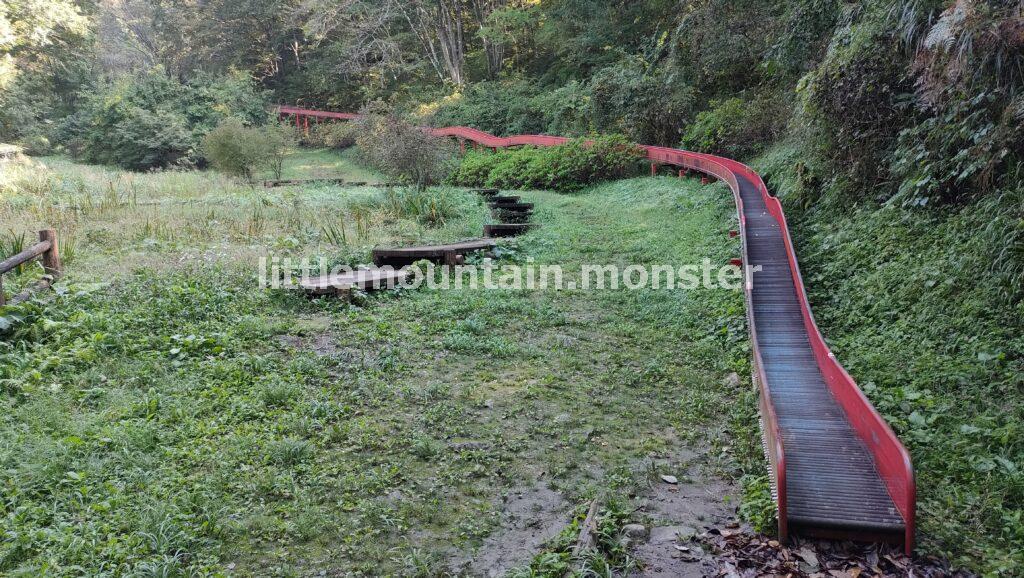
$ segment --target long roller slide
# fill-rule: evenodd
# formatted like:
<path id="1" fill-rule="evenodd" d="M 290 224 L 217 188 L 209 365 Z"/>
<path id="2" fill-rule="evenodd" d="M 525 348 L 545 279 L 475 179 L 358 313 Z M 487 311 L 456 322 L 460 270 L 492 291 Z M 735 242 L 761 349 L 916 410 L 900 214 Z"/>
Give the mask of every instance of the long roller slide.
<path id="1" fill-rule="evenodd" d="M 745 294 L 765 449 L 779 516 L 779 534 L 784 540 L 792 532 L 831 538 L 902 542 L 909 555 L 913 547 L 916 498 L 916 488 L 911 460 L 905 448 L 830 351 L 813 318 L 781 204 L 769 193 L 760 176 L 748 167 L 730 159 L 671 148 L 644 146 L 654 174 L 657 164 L 697 171 L 725 182 L 731 188 L 737 206 L 744 264 L 762 269 L 752 274 L 747 267 Z M 494 149 L 519 145 L 552 146 L 567 142 L 563 137 L 532 135 L 499 137 L 468 127 L 424 128 L 434 135 L 455 138 L 464 148 L 467 142 Z M 281 107 L 277 113 L 283 118 L 294 118 L 297 127 L 326 120 L 350 120 L 357 115 Z"/>

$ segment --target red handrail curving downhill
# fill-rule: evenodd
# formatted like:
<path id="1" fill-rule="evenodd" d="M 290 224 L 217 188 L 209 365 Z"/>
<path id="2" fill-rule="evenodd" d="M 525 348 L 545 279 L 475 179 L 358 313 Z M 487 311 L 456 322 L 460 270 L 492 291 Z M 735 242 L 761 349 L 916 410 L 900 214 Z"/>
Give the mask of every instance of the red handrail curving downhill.
<path id="1" fill-rule="evenodd" d="M 792 282 L 771 276 L 772 283 L 758 284 L 748 270 L 744 289 L 766 453 L 779 515 L 779 534 L 784 540 L 794 525 L 801 531 L 829 537 L 893 539 L 899 533 L 908 555 L 913 549 L 915 527 L 916 485 L 909 453 L 830 350 L 813 318 L 781 202 L 769 193 L 761 177 L 747 165 L 723 157 L 664 147 L 642 146 L 650 162 L 696 170 L 724 181 L 733 192 L 739 218 L 744 264 L 766 263 L 765 267 L 786 266 Z M 816 368 L 846 422 L 864 446 L 859 448 L 839 438 L 828 437 L 847 425 L 828 422 L 831 405 L 815 406 L 812 397 L 823 393 L 806 389 L 818 383 L 816 378 L 808 381 L 789 357 L 802 351 L 790 341 L 795 334 L 791 318 L 761 316 L 786 298 L 786 291 L 794 292 L 802 328 Z M 432 134 L 474 142 L 493 149 L 520 145 L 553 146 L 567 142 L 565 137 L 530 135 L 499 137 L 468 127 L 427 128 Z M 857 453 L 866 448 L 874 469 L 891 504 L 880 504 L 867 486 L 873 477 L 858 481 L 854 472 L 832 471 L 857 461 Z M 279 116 L 351 120 L 359 115 L 279 107 Z M 752 260 L 751 251 L 764 252 L 774 237 L 784 248 L 782 261 L 760 254 Z M 769 350 L 772 360 L 766 371 L 764 350 Z M 822 456 L 834 456 L 835 463 L 822 463 Z M 895 507 L 902 524 L 892 523 Z M 798 494 L 790 496 L 790 483 L 794 484 Z M 765 333 L 759 336 L 758 326 L 764 325 Z M 758 224 L 748 226 L 748 216 Z M 780 409 L 788 415 L 780 421 Z M 780 330 L 779 322 L 791 323 Z M 807 414 L 810 409 L 824 415 Z M 793 387 L 798 381 L 803 390 Z M 802 512 L 791 511 L 796 505 Z"/>

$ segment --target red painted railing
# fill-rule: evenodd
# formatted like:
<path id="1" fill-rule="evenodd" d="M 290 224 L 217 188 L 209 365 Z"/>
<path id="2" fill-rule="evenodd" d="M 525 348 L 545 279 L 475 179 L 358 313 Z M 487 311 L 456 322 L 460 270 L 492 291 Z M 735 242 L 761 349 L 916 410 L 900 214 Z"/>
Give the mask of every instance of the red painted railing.
<path id="1" fill-rule="evenodd" d="M 909 453 L 830 350 L 816 324 L 809 303 L 783 209 L 778 199 L 770 194 L 760 175 L 746 165 L 727 158 L 665 147 L 642 146 L 651 162 L 695 170 L 715 177 L 728 184 L 733 193 L 739 217 L 742 242 L 743 262 L 748 263 L 746 223 L 737 177 L 744 177 L 758 188 L 765 202 L 769 214 L 778 221 L 785 243 L 791 272 L 801 306 L 802 316 L 818 366 L 833 395 L 844 410 L 850 423 L 873 455 L 876 467 L 896 507 L 905 521 L 905 548 L 909 555 L 914 543 L 916 504 L 916 483 Z M 770 464 L 779 513 L 779 533 L 784 539 L 788 534 L 786 508 L 786 467 L 784 448 L 776 412 L 765 373 L 753 318 L 752 283 L 749 277 L 744 285 L 757 385 L 760 391 L 760 403 L 766 454 Z M 469 127 L 428 128 L 432 134 L 474 142 L 489 148 L 529 145 L 538 146 L 553 146 L 565 143 L 568 138 L 540 135 L 500 137 Z M 279 107 L 279 115 L 312 118 L 341 119 L 347 120 L 357 118 L 356 114 L 315 111 L 290 107 Z"/>

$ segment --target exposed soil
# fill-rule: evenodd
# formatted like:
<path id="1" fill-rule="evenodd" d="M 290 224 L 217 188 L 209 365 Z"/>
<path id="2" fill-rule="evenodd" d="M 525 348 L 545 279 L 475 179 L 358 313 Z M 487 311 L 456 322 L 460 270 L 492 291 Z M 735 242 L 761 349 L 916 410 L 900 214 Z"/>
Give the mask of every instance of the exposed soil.
<path id="1" fill-rule="evenodd" d="M 570 515 L 571 505 L 557 492 L 542 484 L 533 487 L 516 490 L 506 495 L 502 509 L 502 524 L 484 542 L 472 556 L 456 558 L 452 563 L 452 572 L 492 578 L 503 576 L 514 567 L 525 565 L 544 545 L 561 531 Z"/>
<path id="2" fill-rule="evenodd" d="M 653 482 L 649 497 L 644 501 L 639 512 L 649 520 L 649 534 L 647 540 L 634 545 L 633 552 L 641 567 L 634 575 L 655 578 L 681 577 L 685 578 L 706 576 L 715 568 L 712 556 L 699 545 L 692 542 L 692 538 L 703 533 L 709 528 L 722 524 L 735 514 L 735 509 L 727 503 L 726 497 L 735 494 L 735 487 L 704 472 L 692 455 L 687 457 L 685 450 L 676 450 L 690 465 L 685 477 L 680 477 L 677 484 L 670 484 L 659 479 Z"/>

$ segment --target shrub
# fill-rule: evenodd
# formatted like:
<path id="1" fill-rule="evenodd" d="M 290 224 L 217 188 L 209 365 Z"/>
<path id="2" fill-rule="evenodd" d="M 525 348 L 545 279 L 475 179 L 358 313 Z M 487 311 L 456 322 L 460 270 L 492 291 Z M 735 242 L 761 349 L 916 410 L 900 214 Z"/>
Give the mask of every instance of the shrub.
<path id="1" fill-rule="evenodd" d="M 670 145 L 678 142 L 681 135 L 681 130 L 692 117 L 693 105 L 692 87 L 673 80 L 673 76 L 663 71 L 651 73 L 644 68 L 642 63 L 629 60 L 599 70 L 588 83 L 592 99 L 592 122 L 598 131 L 620 133 L 639 143 Z"/>
<path id="2" fill-rule="evenodd" d="M 477 83 L 467 88 L 465 93 L 455 95 L 439 103 L 431 121 L 434 126 L 465 125 L 499 135 L 528 134 L 552 134 L 578 136 L 593 132 L 621 133 L 638 142 L 669 145 L 679 141 L 680 129 L 692 115 L 693 106 L 692 89 L 687 85 L 674 81 L 671 75 L 665 72 L 649 73 L 640 62 L 625 61 L 602 69 L 588 81 L 571 81 L 563 86 L 552 89 L 521 79 Z"/>
<path id="3" fill-rule="evenodd" d="M 263 123 L 267 118 L 264 97 L 254 89 L 249 80 L 238 77 L 214 78 L 202 75 L 188 83 L 182 83 L 158 71 L 123 77 L 115 81 L 99 85 L 81 94 L 78 110 L 64 121 L 56 134 L 71 154 L 84 161 L 116 165 L 135 170 L 164 167 L 175 164 L 193 164 L 203 162 L 199 145 L 203 137 L 225 118 L 236 117 L 249 124 Z"/>
<path id="4" fill-rule="evenodd" d="M 516 149 L 507 150 L 497 154 L 495 163 L 483 184 L 489 187 L 517 189 L 530 188 L 547 188 L 542 185 L 545 167 L 554 168 L 550 162 L 544 158 L 548 151 L 533 147 L 525 147 Z"/>
<path id="5" fill-rule="evenodd" d="M 908 59 L 882 19 L 866 18 L 861 22 L 841 28 L 834 37 L 821 65 L 803 78 L 797 88 L 800 102 L 798 126 L 813 127 L 817 153 L 826 158 L 832 166 L 850 176 L 852 189 L 875 193 L 877 185 L 890 181 L 887 158 L 895 146 L 900 132 L 912 118 L 907 112 L 908 96 L 914 91 L 907 74 Z"/>
<path id="6" fill-rule="evenodd" d="M 271 171 L 275 179 L 282 179 L 284 159 L 288 151 L 294 148 L 298 143 L 295 131 L 291 126 L 285 123 L 273 123 L 260 128 L 258 139 L 265 152 L 265 168 Z"/>
<path id="7" fill-rule="evenodd" d="M 783 104 L 776 99 L 759 97 L 753 100 L 747 101 L 737 98 L 732 98 L 722 101 L 712 101 L 711 108 L 698 114 L 682 139 L 681 146 L 687 149 L 716 154 L 734 158 L 746 158 L 762 152 L 768 144 L 776 138 L 785 124 L 786 112 Z"/>
<path id="8" fill-rule="evenodd" d="M 19 141 L 23 147 L 24 153 L 33 156 L 41 156 L 51 154 L 53 150 L 52 144 L 49 139 L 45 135 L 36 133 L 24 137 Z"/>
<path id="9" fill-rule="evenodd" d="M 371 165 L 387 175 L 414 185 L 420 190 L 443 181 L 455 167 L 455 149 L 446 139 L 434 136 L 390 112 L 371 108 L 365 110 L 359 120 L 355 121 L 356 142 L 364 159 Z"/>
<path id="10" fill-rule="evenodd" d="M 434 126 L 469 126 L 495 134 L 534 134 L 546 132 L 549 124 L 546 112 L 540 108 L 539 102 L 535 100 L 541 92 L 538 86 L 524 79 L 513 79 L 504 81 L 490 81 L 477 83 L 467 88 L 465 93 L 451 98 L 441 103 L 432 120 Z"/>
<path id="11" fill-rule="evenodd" d="M 356 124 L 349 122 L 328 122 L 311 126 L 308 134 L 302 137 L 302 144 L 313 146 L 330 148 L 342 150 L 350 148 L 356 144 Z"/>
<path id="12" fill-rule="evenodd" d="M 487 151 L 467 150 L 458 167 L 449 177 L 448 182 L 453 185 L 466 187 L 479 186 L 486 182 L 488 177 L 500 158 L 497 154 Z"/>
<path id="13" fill-rule="evenodd" d="M 281 177 L 283 159 L 286 152 L 294 143 L 294 134 L 288 125 L 273 125 L 259 128 L 245 127 L 238 118 L 228 118 L 219 125 L 204 138 L 203 149 L 206 156 L 214 167 L 226 173 L 252 180 L 260 169 L 271 170 L 277 179 Z"/>
<path id="14" fill-rule="evenodd" d="M 513 189 L 549 189 L 563 191 L 573 191 L 595 183 L 624 177 L 636 170 L 638 161 L 643 157 L 643 149 L 630 143 L 623 136 L 607 136 L 591 139 L 577 139 L 558 146 L 542 148 L 528 147 L 504 150 L 496 153 L 469 152 L 463 159 L 462 164 L 453 174 L 449 182 L 462 186 L 486 186 Z"/>

